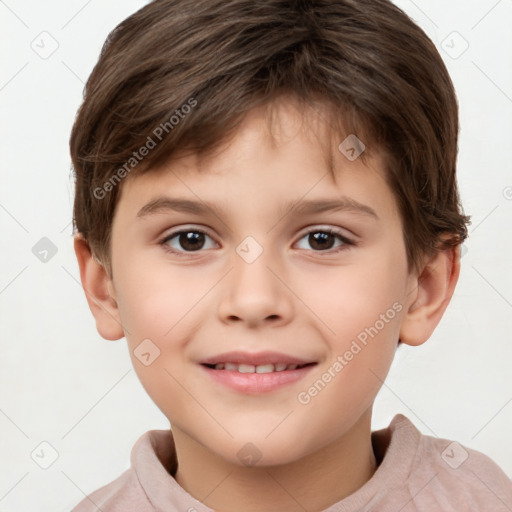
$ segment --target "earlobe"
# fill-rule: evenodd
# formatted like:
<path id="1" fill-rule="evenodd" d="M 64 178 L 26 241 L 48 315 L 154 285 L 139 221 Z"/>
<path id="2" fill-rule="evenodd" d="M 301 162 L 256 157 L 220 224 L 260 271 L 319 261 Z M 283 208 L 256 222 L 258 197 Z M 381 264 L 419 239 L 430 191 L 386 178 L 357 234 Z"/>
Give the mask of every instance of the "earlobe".
<path id="1" fill-rule="evenodd" d="M 74 236 L 74 248 L 79 267 L 81 280 L 89 307 L 96 321 L 96 327 L 99 333 L 104 339 L 111 340 L 118 340 L 124 336 L 124 331 L 121 321 L 114 286 L 104 267 L 93 257 L 87 241 L 79 234 Z"/>
<path id="2" fill-rule="evenodd" d="M 425 265 L 422 272 L 411 283 L 411 299 L 408 304 L 406 313 L 401 326 L 400 337 L 402 343 L 415 346 L 420 345 L 429 339 L 442 317 L 452 297 L 460 272 L 460 245 L 439 252 Z"/>

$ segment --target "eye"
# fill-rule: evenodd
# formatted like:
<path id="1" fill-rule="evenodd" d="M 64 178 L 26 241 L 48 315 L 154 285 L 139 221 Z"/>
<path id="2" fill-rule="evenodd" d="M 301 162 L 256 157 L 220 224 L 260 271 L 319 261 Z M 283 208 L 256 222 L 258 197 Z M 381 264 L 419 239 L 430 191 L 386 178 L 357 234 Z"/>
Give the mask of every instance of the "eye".
<path id="1" fill-rule="evenodd" d="M 180 229 L 167 235 L 159 242 L 165 250 L 174 254 L 186 256 L 194 252 L 199 252 L 203 249 L 214 248 L 218 245 L 205 231 L 196 228 Z M 337 253 L 356 245 L 356 243 L 335 230 L 329 228 L 321 229 L 317 228 L 306 233 L 299 241 L 305 240 L 311 245 L 313 252 L 327 252 L 328 254 Z M 208 247 L 208 239 L 211 241 Z M 337 240 L 339 245 L 335 245 Z M 331 250 L 334 246 L 336 250 Z M 298 247 L 307 249 L 307 247 Z"/>
<path id="2" fill-rule="evenodd" d="M 317 228 L 306 233 L 300 240 L 306 240 L 311 246 L 315 252 L 323 252 L 336 253 L 340 251 L 348 249 L 352 246 L 356 245 L 356 243 L 335 230 L 330 228 L 324 229 L 319 229 Z M 340 243 L 336 246 L 337 250 L 331 250 L 336 242 L 336 238 Z"/>
<path id="3" fill-rule="evenodd" d="M 176 231 L 168 235 L 159 242 L 164 248 L 166 250 L 173 253 L 182 254 L 199 251 L 204 248 L 210 248 L 215 247 L 216 243 L 212 239 L 205 231 L 198 229 L 192 229 L 190 228 Z M 214 244 L 210 247 L 205 247 L 205 239 L 210 239 Z"/>

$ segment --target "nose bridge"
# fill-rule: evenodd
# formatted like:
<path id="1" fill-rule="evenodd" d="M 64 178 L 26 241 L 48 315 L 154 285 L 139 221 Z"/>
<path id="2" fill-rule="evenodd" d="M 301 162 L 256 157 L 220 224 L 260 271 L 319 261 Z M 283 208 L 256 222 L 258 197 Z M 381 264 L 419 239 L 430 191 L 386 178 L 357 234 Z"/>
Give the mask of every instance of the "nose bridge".
<path id="1" fill-rule="evenodd" d="M 281 265 L 273 249 L 262 244 L 252 236 L 248 236 L 235 248 L 236 252 L 233 256 L 233 267 L 228 276 L 228 282 L 219 307 L 219 313 L 224 321 L 235 320 L 245 321 L 253 324 L 264 321 L 288 321 L 291 313 L 291 306 L 290 292 L 276 276 Z"/>

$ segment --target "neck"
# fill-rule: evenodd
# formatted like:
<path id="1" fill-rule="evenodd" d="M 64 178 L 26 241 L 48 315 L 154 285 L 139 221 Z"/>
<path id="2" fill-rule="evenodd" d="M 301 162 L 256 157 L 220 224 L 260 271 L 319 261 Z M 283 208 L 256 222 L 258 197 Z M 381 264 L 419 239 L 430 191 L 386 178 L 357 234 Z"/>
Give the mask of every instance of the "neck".
<path id="1" fill-rule="evenodd" d="M 283 465 L 247 467 L 233 464 L 207 449 L 176 427 L 172 428 L 178 461 L 178 468 L 174 478 L 192 496 L 218 512 L 265 512 L 277 510 L 287 512 L 321 511 L 338 502 L 356 491 L 372 477 L 377 465 L 371 444 L 371 407 L 349 431 L 329 445 L 298 460 Z"/>

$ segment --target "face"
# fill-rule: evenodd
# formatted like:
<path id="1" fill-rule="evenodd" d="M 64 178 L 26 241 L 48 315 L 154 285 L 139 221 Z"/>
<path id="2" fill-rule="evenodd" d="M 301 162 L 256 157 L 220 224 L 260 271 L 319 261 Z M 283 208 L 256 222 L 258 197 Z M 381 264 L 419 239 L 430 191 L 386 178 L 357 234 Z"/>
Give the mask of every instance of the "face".
<path id="1" fill-rule="evenodd" d="M 382 163 L 376 155 L 363 164 L 361 157 L 351 161 L 337 148 L 340 142 L 312 110 L 305 121 L 304 114 L 290 99 L 275 103 L 276 120 L 270 137 L 264 109 L 251 110 L 235 137 L 214 155 L 200 160 L 195 155 L 176 159 L 141 176 L 130 177 L 123 185 L 112 228 L 113 289 L 134 367 L 146 391 L 169 420 L 174 430 L 185 434 L 211 452 L 235 464 L 242 464 L 243 450 L 258 450 L 261 465 L 287 463 L 317 451 L 344 435 L 369 410 L 392 361 L 411 288 L 401 225 L 393 194 L 385 182 Z M 232 359 L 250 365 L 211 369 L 202 363 L 221 364 Z M 277 364 L 295 360 L 308 366 L 283 370 Z M 333 147 L 334 177 L 328 169 L 325 150 Z M 176 199 L 189 201 L 178 206 Z M 334 209 L 333 202 L 345 204 Z M 201 211 L 207 204 L 213 209 Z"/>

